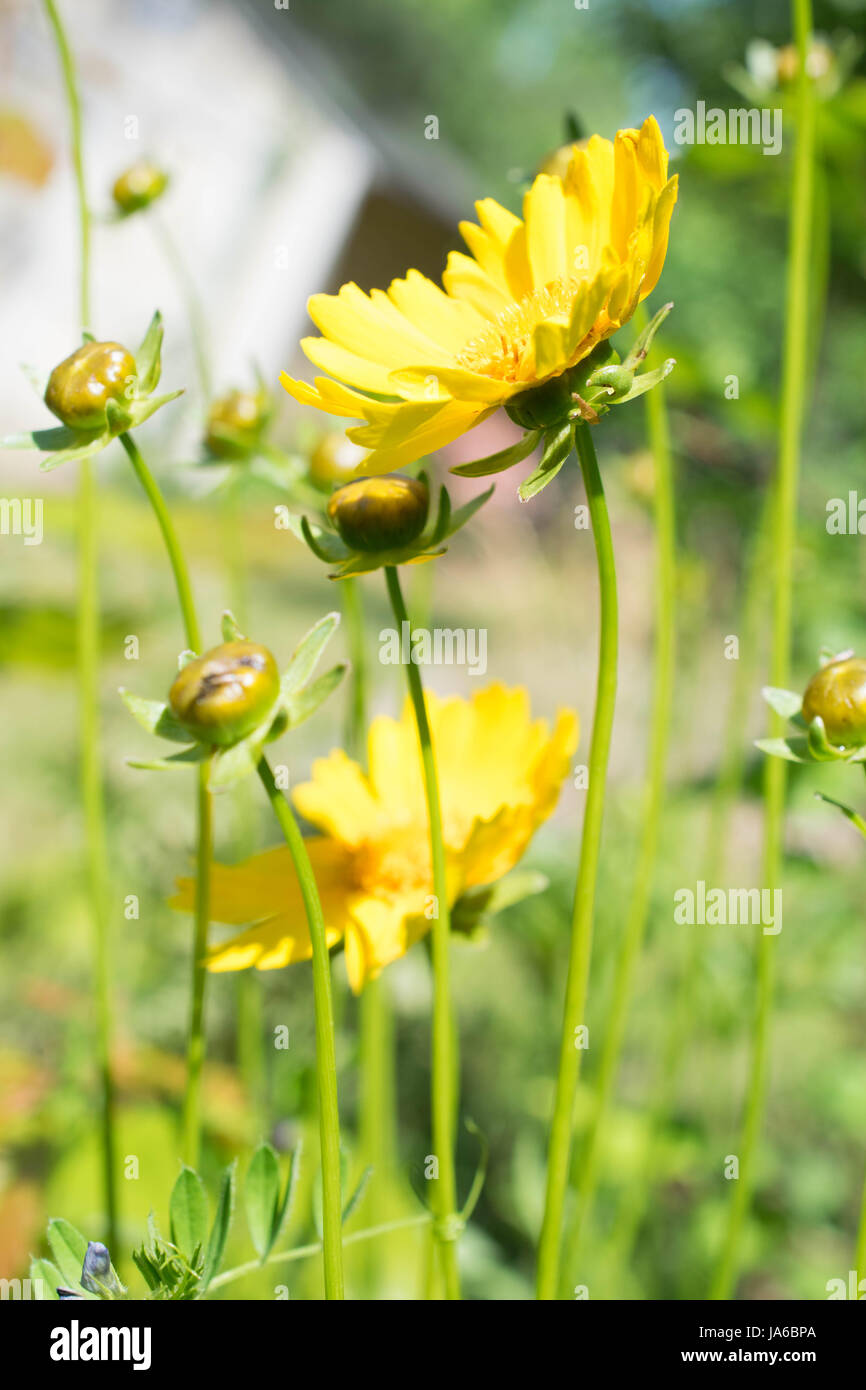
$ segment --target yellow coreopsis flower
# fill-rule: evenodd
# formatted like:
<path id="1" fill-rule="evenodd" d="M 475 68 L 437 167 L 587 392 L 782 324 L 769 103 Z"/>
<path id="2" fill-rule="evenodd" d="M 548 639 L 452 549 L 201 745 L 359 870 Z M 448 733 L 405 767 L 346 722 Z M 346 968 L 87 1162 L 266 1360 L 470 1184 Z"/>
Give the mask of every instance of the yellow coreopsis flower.
<path id="1" fill-rule="evenodd" d="M 428 931 L 435 907 L 422 767 L 411 705 L 407 704 L 400 720 L 380 716 L 370 725 L 367 774 L 340 749 L 314 764 L 312 780 L 294 791 L 296 809 L 322 833 L 306 841 L 321 897 L 329 946 L 344 938 L 347 972 L 355 993 Z M 552 813 L 577 742 L 577 717 L 571 710 L 560 711 L 552 732 L 544 720 L 532 720 L 527 691 L 494 684 L 469 699 L 426 697 L 438 766 L 451 904 L 467 890 L 492 884 L 509 871 L 524 853 L 536 828 Z M 288 850 L 280 846 L 234 866 L 212 866 L 211 910 L 214 921 L 252 926 L 208 954 L 210 970 L 276 969 L 311 956 L 311 946 L 300 889 Z M 172 906 L 192 911 L 195 896 L 193 880 L 181 879 Z"/>
<path id="2" fill-rule="evenodd" d="M 314 295 L 308 312 L 323 336 L 302 340 L 305 355 L 327 374 L 312 386 L 282 374 L 282 384 L 295 399 L 333 414 L 366 422 L 347 431 L 349 438 L 370 452 L 362 464 L 366 474 L 395 470 L 447 444 L 517 396 L 565 373 L 626 322 L 656 285 L 665 259 L 670 218 L 677 194 L 677 178 L 667 178 L 668 157 L 656 119 L 650 115 L 640 129 L 620 130 L 613 142 L 595 135 L 575 150 L 563 176 L 540 173 L 525 196 L 522 220 L 488 197 L 475 204 L 480 224 L 460 224 L 471 255 L 451 252 L 441 288 L 416 270 L 367 296 L 356 284 L 345 284 L 336 296 Z"/>

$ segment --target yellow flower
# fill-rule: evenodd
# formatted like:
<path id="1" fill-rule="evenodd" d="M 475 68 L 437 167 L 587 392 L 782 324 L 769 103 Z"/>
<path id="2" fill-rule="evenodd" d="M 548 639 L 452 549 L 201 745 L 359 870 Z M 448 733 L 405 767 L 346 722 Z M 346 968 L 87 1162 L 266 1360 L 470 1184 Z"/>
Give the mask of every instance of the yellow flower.
<path id="1" fill-rule="evenodd" d="M 344 938 L 348 977 L 355 993 L 429 930 L 433 888 L 421 761 L 411 707 L 407 701 L 401 720 L 380 717 L 371 724 L 368 741 L 368 775 L 340 749 L 314 764 L 312 780 L 296 789 L 293 798 L 298 811 L 322 833 L 306 841 L 319 888 L 329 946 Z M 532 720 L 527 691 L 494 684 L 469 699 L 426 697 L 438 767 L 451 904 L 467 889 L 493 884 L 518 862 L 538 826 L 552 813 L 577 742 L 577 715 L 560 710 L 552 733 L 545 720 Z M 232 867 L 212 866 L 211 907 L 213 920 L 249 928 L 208 954 L 210 970 L 277 969 L 312 955 L 300 890 L 288 850 L 280 846 Z M 187 911 L 194 909 L 194 881 L 182 878 L 171 906 Z"/>
<path id="2" fill-rule="evenodd" d="M 314 295 L 308 312 L 323 336 L 302 340 L 307 357 L 327 374 L 312 386 L 282 374 L 282 384 L 295 399 L 333 414 L 366 422 L 347 431 L 349 438 L 370 452 L 363 465 L 366 474 L 396 470 L 454 440 L 515 396 L 566 372 L 624 324 L 656 285 L 665 259 L 670 218 L 677 194 L 677 178 L 667 179 L 668 158 L 657 122 L 651 115 L 639 130 L 621 130 L 612 142 L 595 135 L 574 152 L 564 176 L 540 173 L 525 196 L 522 220 L 488 197 L 476 204 L 479 224 L 460 224 L 471 255 L 451 252 L 441 288 L 415 270 L 368 296 L 355 284 L 344 285 L 336 296 Z"/>

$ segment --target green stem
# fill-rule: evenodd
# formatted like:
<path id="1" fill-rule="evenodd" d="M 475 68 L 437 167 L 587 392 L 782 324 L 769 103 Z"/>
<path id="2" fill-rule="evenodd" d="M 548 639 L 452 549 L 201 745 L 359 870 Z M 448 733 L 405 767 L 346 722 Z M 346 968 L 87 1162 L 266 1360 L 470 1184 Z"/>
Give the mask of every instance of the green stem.
<path id="1" fill-rule="evenodd" d="M 323 1247 L 326 1299 L 343 1299 L 341 1166 L 335 1042 L 329 953 L 321 904 L 312 868 L 299 827 L 289 804 L 277 787 L 269 764 L 263 756 L 258 765 L 259 775 L 292 857 L 301 890 L 311 939 L 315 1013 L 316 1063 L 322 1172 Z"/>
<path id="2" fill-rule="evenodd" d="M 212 845 L 212 820 L 211 795 L 207 788 L 208 764 L 207 760 L 199 765 L 197 799 L 197 867 L 194 936 L 191 976 L 190 1026 L 187 1049 L 187 1080 L 183 1104 L 182 1127 L 184 1161 L 193 1168 L 198 1164 L 201 1130 L 201 1085 L 205 1050 L 204 1035 L 204 1008 L 207 974 L 204 962 L 207 946 L 209 921 L 210 865 Z M 188 648 L 197 652 L 202 651 L 202 640 L 186 563 L 165 501 L 131 434 L 125 433 L 119 437 L 138 479 L 150 503 L 163 537 L 174 579 Z"/>
<path id="3" fill-rule="evenodd" d="M 343 581 L 340 586 L 344 619 L 346 627 L 350 661 L 350 689 L 345 731 L 345 747 L 350 757 L 359 762 L 364 762 L 364 742 L 367 718 L 367 660 L 362 599 L 358 581 L 350 578 Z"/>
<path id="4" fill-rule="evenodd" d="M 448 898 L 447 873 L 436 762 L 419 668 L 413 660 L 406 667 L 408 689 L 413 707 L 420 746 L 428 811 L 433 883 L 436 908 L 431 931 L 434 986 L 432 1029 L 432 1063 L 431 1096 L 433 1148 L 438 1161 L 434 1230 L 444 1282 L 446 1300 L 461 1298 L 457 1247 L 460 1225 L 457 1209 L 454 1140 L 457 1081 L 454 1070 L 453 1025 L 450 985 L 450 914 Z M 385 570 L 387 588 L 398 630 L 409 620 L 396 567 Z"/>
<path id="5" fill-rule="evenodd" d="M 157 211 L 152 210 L 152 221 L 165 256 L 175 276 L 185 303 L 192 339 L 200 392 L 205 405 L 210 401 L 212 393 L 212 383 L 205 317 L 197 290 L 184 258 L 173 236 Z"/>
<path id="6" fill-rule="evenodd" d="M 810 243 L 814 149 L 814 107 L 812 83 L 807 70 L 812 28 L 810 0 L 793 0 L 792 8 L 799 60 L 795 152 L 791 202 L 778 471 L 775 499 L 774 558 L 770 684 L 786 688 L 790 669 L 793 559 L 796 529 L 798 482 L 808 361 Z M 739 1267 L 740 1237 L 753 1190 L 755 1157 L 766 1098 L 775 971 L 775 937 L 759 930 L 757 949 L 757 994 L 752 1040 L 752 1055 L 739 1146 L 739 1178 L 735 1180 L 725 1241 L 709 1296 L 720 1301 L 730 1298 Z M 773 892 L 781 879 L 787 765 L 782 759 L 766 758 L 764 766 L 765 824 L 763 886 Z M 784 722 L 775 713 L 771 720 L 771 736 L 781 735 Z"/>
<path id="7" fill-rule="evenodd" d="M 578 1047 L 577 1030 L 584 1022 L 592 944 L 594 905 L 604 806 L 605 785 L 616 696 L 618 627 L 615 561 L 607 505 L 589 426 L 581 423 L 575 427 L 575 442 L 584 479 L 597 557 L 600 592 L 600 633 L 596 701 L 589 761 L 589 779 L 572 919 L 570 951 L 555 1101 L 549 1141 L 546 1198 L 538 1255 L 537 1298 L 547 1300 L 556 1298 L 560 1280 L 560 1241 L 571 1150 L 574 1098 L 584 1049 Z"/>
<path id="8" fill-rule="evenodd" d="M 188 647 L 192 650 L 201 653 L 202 641 L 187 567 L 170 514 L 158 485 L 146 464 L 131 434 L 123 433 L 119 437 L 154 513 L 166 547 L 175 583 Z"/>
<path id="9" fill-rule="evenodd" d="M 99 672 L 100 608 L 98 569 L 98 507 L 92 461 L 86 460 L 80 465 L 78 503 L 79 547 L 79 574 L 77 664 L 81 759 L 81 789 L 84 814 L 88 887 L 93 934 L 94 976 L 96 999 L 97 1047 L 101 1085 L 101 1134 L 107 1238 L 110 1249 L 117 1251 L 118 1220 L 116 1175 L 115 1092 L 111 1053 L 113 1028 L 109 931 L 109 880 L 102 773 Z M 79 224 L 79 326 L 87 327 L 90 319 L 90 220 L 84 170 L 81 109 L 74 61 L 55 0 L 45 0 L 45 9 L 53 33 L 61 65 L 68 109 Z"/>
<path id="10" fill-rule="evenodd" d="M 342 1242 L 344 1246 L 366 1242 L 383 1235 L 427 1225 L 432 1218 L 426 1213 L 382 1223 L 344 1236 Z M 264 1262 L 264 1266 L 293 1262 L 320 1254 L 324 1248 L 322 1242 L 315 1242 L 286 1251 L 270 1255 Z M 261 1269 L 263 1265 L 258 1259 L 217 1275 L 208 1286 L 208 1292 Z"/>
<path id="11" fill-rule="evenodd" d="M 866 1279 L 866 1180 L 864 1180 L 861 1202 L 858 1231 L 856 1240 L 854 1266 L 856 1271 L 858 1288 L 860 1281 Z"/>
<path id="12" fill-rule="evenodd" d="M 661 387 L 646 394 L 648 436 L 655 463 L 654 494 L 656 545 L 655 618 L 655 659 L 649 752 L 641 821 L 642 830 L 625 931 L 616 966 L 612 997 L 605 1019 L 605 1031 L 594 1108 L 581 1159 L 577 1185 L 577 1202 L 567 1238 L 564 1271 L 566 1280 L 574 1270 L 578 1254 L 581 1230 L 590 1213 L 596 1188 L 599 1141 L 615 1087 L 637 965 L 643 945 L 653 883 L 664 794 L 674 680 L 675 642 L 674 616 L 676 567 L 673 474 L 667 413 Z"/>

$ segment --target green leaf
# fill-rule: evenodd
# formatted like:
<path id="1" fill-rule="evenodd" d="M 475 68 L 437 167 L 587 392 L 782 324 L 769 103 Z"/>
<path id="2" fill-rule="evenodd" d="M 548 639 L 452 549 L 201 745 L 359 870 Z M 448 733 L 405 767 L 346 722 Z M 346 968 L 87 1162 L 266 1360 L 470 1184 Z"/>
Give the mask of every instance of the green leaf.
<path id="1" fill-rule="evenodd" d="M 281 679 L 281 689 L 284 696 L 289 696 L 307 685 L 325 647 L 340 623 L 340 614 L 335 611 L 329 613 L 315 624 L 299 642 Z"/>
<path id="2" fill-rule="evenodd" d="M 489 1144 L 485 1135 L 470 1117 L 466 1117 L 465 1124 L 467 1131 L 478 1138 L 480 1149 L 479 1160 L 470 1190 L 463 1208 L 460 1214 L 464 1222 L 468 1222 L 480 1197 L 486 1178 L 489 1155 Z"/>
<path id="3" fill-rule="evenodd" d="M 49 454 L 39 463 L 41 471 L 52 471 L 68 462 L 81 461 L 91 457 L 107 445 L 110 441 L 108 434 L 104 433 L 99 435 L 95 440 Z"/>
<path id="4" fill-rule="evenodd" d="M 184 1166 L 173 1188 L 170 1200 L 170 1226 L 172 1242 L 187 1259 L 191 1260 L 196 1250 L 202 1247 L 207 1236 L 208 1220 L 207 1196 L 201 1179 L 192 1168 Z"/>
<path id="5" fill-rule="evenodd" d="M 659 310 L 638 337 L 622 365 L 629 369 L 635 369 L 647 356 L 656 333 L 673 308 L 673 302 L 668 302 Z"/>
<path id="6" fill-rule="evenodd" d="M 257 767 L 270 732 L 273 721 L 272 717 L 268 717 L 248 736 L 231 747 L 218 750 L 213 759 L 208 780 L 209 789 L 214 792 L 224 791 L 251 774 Z"/>
<path id="7" fill-rule="evenodd" d="M 526 459 L 537 446 L 541 436 L 541 431 L 529 431 L 516 443 L 491 455 L 469 463 L 452 467 L 449 471 L 455 475 L 467 477 L 480 477 L 492 475 L 503 471 Z"/>
<path id="8" fill-rule="evenodd" d="M 810 749 L 815 759 L 821 761 L 832 761 L 840 758 L 840 751 L 832 746 L 828 740 L 824 723 L 820 716 L 816 716 L 809 724 L 807 736 Z"/>
<path id="9" fill-rule="evenodd" d="M 456 509 L 451 515 L 446 535 L 450 536 L 463 527 L 471 518 L 489 499 L 495 491 L 495 484 L 491 484 L 489 488 L 462 506 Z"/>
<path id="10" fill-rule="evenodd" d="M 845 804 L 828 795 L 821 792 L 816 792 L 816 798 L 836 807 L 851 821 L 862 835 L 866 838 L 866 822 L 860 814 Z"/>
<path id="11" fill-rule="evenodd" d="M 56 1265 L 60 1273 L 62 1284 L 78 1291 L 81 1287 L 81 1279 L 84 1261 L 88 1246 L 88 1241 L 79 1231 L 63 1218 L 55 1218 L 49 1222 L 47 1232 L 48 1242 Z"/>
<path id="12" fill-rule="evenodd" d="M 528 501 L 546 487 L 558 473 L 567 459 L 573 447 L 573 439 L 572 426 L 568 424 L 556 432 L 549 433 L 546 437 L 545 448 L 538 466 L 523 482 L 517 491 L 521 501 Z"/>
<path id="13" fill-rule="evenodd" d="M 317 558 L 326 563 L 336 563 L 347 559 L 350 552 L 339 536 L 310 522 L 305 515 L 298 521 L 290 515 L 289 520 L 290 529 L 304 541 Z"/>
<path id="14" fill-rule="evenodd" d="M 126 706 L 134 718 L 148 733 L 155 734 L 168 740 L 187 744 L 191 742 L 192 736 L 175 717 L 166 702 L 139 697 L 121 686 L 119 693 Z"/>
<path id="15" fill-rule="evenodd" d="M 146 759 L 126 758 L 126 765 L 137 770 L 160 771 L 172 771 L 181 766 L 197 764 L 206 760 L 211 754 L 211 750 L 203 745 L 197 744 L 164 758 Z"/>
<path id="16" fill-rule="evenodd" d="M 222 1180 L 216 1213 L 208 1242 L 201 1282 L 202 1293 L 219 1269 L 223 1256 L 233 1216 L 235 1185 L 236 1159 L 225 1169 Z"/>
<path id="17" fill-rule="evenodd" d="M 222 615 L 221 622 L 221 629 L 223 641 L 227 643 L 238 640 L 245 640 L 244 635 L 241 631 L 233 614 L 230 610 L 225 610 Z"/>
<path id="18" fill-rule="evenodd" d="M 244 1198 L 247 1222 L 252 1244 L 263 1262 L 272 1248 L 279 1209 L 280 1187 L 280 1173 L 279 1162 L 276 1152 L 269 1143 L 262 1143 L 255 1152 L 249 1167 L 244 1185 Z"/>
<path id="19" fill-rule="evenodd" d="M 29 1274 L 33 1296 L 36 1301 L 59 1301 L 57 1291 L 58 1287 L 63 1286 L 63 1279 L 57 1267 L 50 1260 L 43 1258 L 38 1258 L 31 1261 Z"/>
<path id="20" fill-rule="evenodd" d="M 303 1141 L 299 1140 L 293 1153 L 290 1157 L 290 1167 L 281 1203 L 277 1211 L 273 1234 L 273 1244 L 277 1241 L 293 1204 L 295 1192 L 300 1172 L 303 1149 Z"/>
<path id="21" fill-rule="evenodd" d="M 807 763 L 815 760 L 810 751 L 809 740 L 804 737 L 793 737 L 791 738 L 776 738 L 756 740 L 754 745 L 761 751 L 772 756 L 776 756 L 795 763 Z"/>
<path id="22" fill-rule="evenodd" d="M 676 359 L 669 358 L 657 369 L 636 376 L 630 390 L 616 400 L 614 404 L 621 405 L 638 397 L 662 382 L 668 377 L 676 365 Z"/>
<path id="23" fill-rule="evenodd" d="M 297 694 L 287 699 L 285 705 L 289 720 L 290 727 L 294 728 L 315 713 L 342 680 L 347 669 L 346 664 L 339 664 L 328 671 Z"/>
<path id="24" fill-rule="evenodd" d="M 347 1222 L 359 1204 L 365 1191 L 373 1172 L 372 1166 L 368 1166 L 363 1172 L 355 1189 L 344 1206 L 341 1219 L 343 1225 Z"/>
<path id="25" fill-rule="evenodd" d="M 161 315 L 158 310 L 153 317 L 143 340 L 135 356 L 139 381 L 138 385 L 139 395 L 150 395 L 158 383 L 161 372 L 161 351 L 164 329 Z"/>
<path id="26" fill-rule="evenodd" d="M 0 447 L 7 449 L 30 448 L 45 452 L 53 452 L 66 449 L 82 442 L 81 432 L 62 425 L 60 426 L 19 433 L 0 438 Z M 88 440 L 94 436 L 88 432 Z"/>
<path id="27" fill-rule="evenodd" d="M 787 719 L 791 719 L 801 711 L 802 703 L 802 696 L 794 692 L 779 688 L 767 686 L 762 689 L 762 695 L 766 703 L 780 716 Z"/>

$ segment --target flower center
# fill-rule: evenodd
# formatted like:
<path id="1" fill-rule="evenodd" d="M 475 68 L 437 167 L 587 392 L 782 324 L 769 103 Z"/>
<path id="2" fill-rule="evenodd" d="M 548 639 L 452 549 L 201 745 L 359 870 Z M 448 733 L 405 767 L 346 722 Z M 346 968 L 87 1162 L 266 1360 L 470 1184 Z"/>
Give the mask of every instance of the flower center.
<path id="1" fill-rule="evenodd" d="M 353 864 L 353 877 L 359 889 L 376 896 L 395 895 L 433 883 L 429 847 L 424 834 L 419 827 L 408 827 L 404 830 L 392 831 L 382 841 L 365 843 L 356 851 Z"/>
<path id="2" fill-rule="evenodd" d="M 535 290 L 500 312 L 484 331 L 469 341 L 457 355 L 457 362 L 468 370 L 505 381 L 515 381 L 530 378 L 532 365 L 530 353 L 533 332 L 543 321 L 568 319 L 580 282 L 572 277 L 560 277 Z"/>

